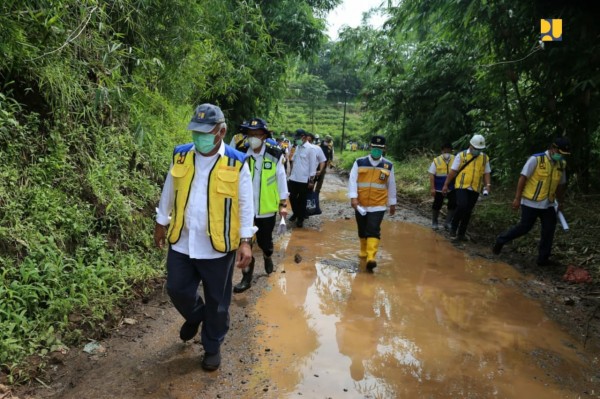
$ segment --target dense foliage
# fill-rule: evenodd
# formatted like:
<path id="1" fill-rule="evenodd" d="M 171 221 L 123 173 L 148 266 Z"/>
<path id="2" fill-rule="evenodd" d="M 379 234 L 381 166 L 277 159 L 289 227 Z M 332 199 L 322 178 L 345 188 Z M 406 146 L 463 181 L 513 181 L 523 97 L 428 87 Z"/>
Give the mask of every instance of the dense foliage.
<path id="1" fill-rule="evenodd" d="M 374 129 L 388 135 L 393 151 L 399 156 L 405 156 L 415 147 L 437 149 L 445 141 L 453 141 L 459 149 L 465 147 L 470 136 L 477 132 L 486 136 L 497 179 L 513 179 L 527 155 L 544 150 L 555 136 L 564 135 L 571 139 L 574 154 L 569 159 L 571 184 L 586 192 L 597 186 L 598 164 L 600 157 L 600 113 L 594 112 L 600 105 L 600 54 L 598 41 L 600 9 L 585 2 L 541 1 L 526 2 L 469 0 L 459 1 L 432 0 L 407 0 L 393 3 L 386 10 L 390 17 L 382 30 L 375 30 L 365 27 L 349 29 L 341 35 L 341 40 L 360 48 L 365 57 L 369 79 L 362 93 Z M 541 18 L 562 18 L 564 28 L 563 41 L 540 43 L 540 22 Z"/>
<path id="2" fill-rule="evenodd" d="M 0 377 L 19 378 L 23 358 L 29 355 L 44 355 L 62 345 L 102 334 L 102 321 L 119 319 L 116 305 L 133 294 L 132 286 L 162 273 L 161 252 L 151 250 L 152 217 L 173 144 L 190 140 L 184 128 L 195 103 L 210 102 L 221 105 L 231 126 L 250 116 L 267 113 L 282 92 L 289 60 L 315 53 L 323 41 L 324 14 L 340 0 L 261 1 L 257 0 L 205 0 L 200 2 L 147 0 L 133 1 L 60 0 L 56 1 L 7 0 L 0 3 L 0 249 Z"/>

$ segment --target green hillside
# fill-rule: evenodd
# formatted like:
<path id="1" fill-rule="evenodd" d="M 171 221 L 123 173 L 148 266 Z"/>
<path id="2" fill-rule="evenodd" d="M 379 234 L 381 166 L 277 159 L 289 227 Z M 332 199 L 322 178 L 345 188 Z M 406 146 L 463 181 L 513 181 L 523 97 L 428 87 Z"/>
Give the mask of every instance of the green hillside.
<path id="1" fill-rule="evenodd" d="M 293 98 L 287 98 L 280 102 L 275 113 L 269 120 L 271 129 L 278 133 L 282 131 L 292 132 L 299 128 L 318 134 L 322 137 L 328 134 L 334 138 L 336 148 L 339 148 L 341 142 L 344 105 L 343 103 L 330 102 L 325 102 L 315 107 L 314 114 L 314 126 L 312 117 L 310 104 L 304 100 Z M 348 103 L 346 111 L 346 121 L 344 142 L 348 142 L 348 140 L 360 140 L 364 136 L 368 136 L 365 123 L 362 118 L 359 105 L 354 103 Z"/>

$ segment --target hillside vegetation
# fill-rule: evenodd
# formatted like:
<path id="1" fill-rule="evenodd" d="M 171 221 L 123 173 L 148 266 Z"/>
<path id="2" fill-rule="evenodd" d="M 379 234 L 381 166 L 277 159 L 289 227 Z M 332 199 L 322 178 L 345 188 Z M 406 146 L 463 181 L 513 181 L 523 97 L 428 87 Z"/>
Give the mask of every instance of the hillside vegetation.
<path id="1" fill-rule="evenodd" d="M 102 336 L 122 318 L 120 308 L 136 295 L 142 295 L 154 277 L 164 275 L 163 252 L 154 250 L 152 240 L 153 216 L 174 144 L 191 141 L 185 127 L 196 105 L 207 101 L 221 106 L 231 127 L 249 115 L 262 113 L 283 94 L 290 60 L 311 56 L 325 40 L 323 15 L 338 4 L 339 0 L 276 2 L 257 1 L 209 0 L 200 2 L 59 0 L 36 2 L 18 0 L 0 2 L 0 244 L 0 384 L 28 379 L 46 364 L 49 352 Z"/>
<path id="2" fill-rule="evenodd" d="M 285 98 L 278 106 L 277 112 L 272 118 L 270 127 L 279 134 L 281 131 L 294 132 L 297 128 L 301 128 L 319 135 L 322 139 L 327 134 L 333 136 L 337 150 L 341 142 L 344 108 L 344 104 L 339 102 L 325 101 L 315 106 L 314 113 L 314 120 L 311 108 L 311 104 L 305 100 L 294 98 Z M 366 140 L 369 135 L 359 109 L 359 105 L 348 103 L 346 109 L 345 137 L 344 142 L 351 140 Z"/>

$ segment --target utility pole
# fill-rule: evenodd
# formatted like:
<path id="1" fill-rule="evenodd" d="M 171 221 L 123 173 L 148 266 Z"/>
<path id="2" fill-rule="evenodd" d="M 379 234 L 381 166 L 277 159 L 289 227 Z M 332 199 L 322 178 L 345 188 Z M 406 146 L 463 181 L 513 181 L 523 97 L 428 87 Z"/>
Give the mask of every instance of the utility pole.
<path id="1" fill-rule="evenodd" d="M 345 127 L 346 114 L 347 98 L 348 91 L 346 89 L 344 92 L 344 105 L 343 118 L 342 133 L 341 144 L 340 153 L 343 152 L 344 148 Z"/>

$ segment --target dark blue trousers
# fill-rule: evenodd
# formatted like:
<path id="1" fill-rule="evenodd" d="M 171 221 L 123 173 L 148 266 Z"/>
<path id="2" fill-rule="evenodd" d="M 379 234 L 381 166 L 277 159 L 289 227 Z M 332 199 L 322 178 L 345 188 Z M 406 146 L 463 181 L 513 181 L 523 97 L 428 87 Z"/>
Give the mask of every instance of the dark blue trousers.
<path id="1" fill-rule="evenodd" d="M 457 231 L 458 235 L 465 235 L 473 210 L 477 202 L 479 195 L 476 191 L 464 189 L 455 189 L 456 195 L 456 212 L 451 224 L 451 228 L 453 231 Z"/>
<path id="2" fill-rule="evenodd" d="M 541 238 L 539 243 L 538 262 L 543 262 L 548 260 L 551 254 L 551 250 L 557 221 L 557 217 L 555 209 L 551 207 L 543 209 L 533 208 L 521 204 L 521 218 L 519 223 L 497 237 L 497 243 L 504 245 L 509 242 L 528 233 L 534 225 L 537 218 L 539 218 L 541 223 Z"/>
<path id="3" fill-rule="evenodd" d="M 175 307 L 188 322 L 195 323 L 203 322 L 201 332 L 202 344 L 206 352 L 217 353 L 229 329 L 229 308 L 232 296 L 232 278 L 236 252 L 228 252 L 224 257 L 213 259 L 192 259 L 187 255 L 180 253 L 169 248 L 167 259 L 167 291 Z M 202 281 L 204 300 L 198 293 L 198 288 Z"/>

